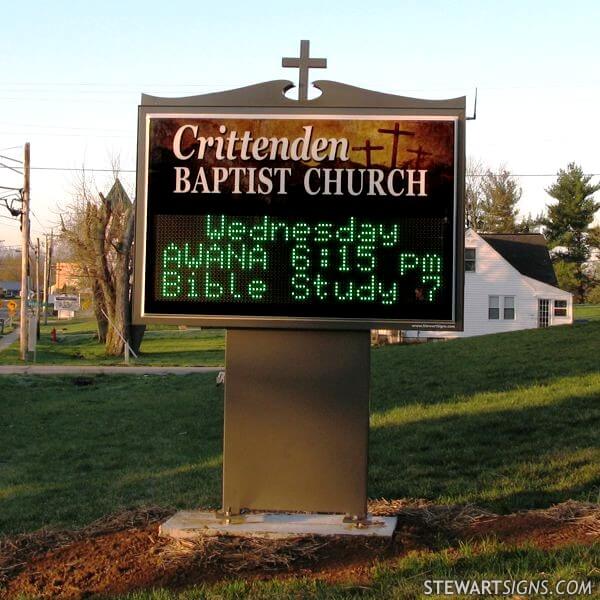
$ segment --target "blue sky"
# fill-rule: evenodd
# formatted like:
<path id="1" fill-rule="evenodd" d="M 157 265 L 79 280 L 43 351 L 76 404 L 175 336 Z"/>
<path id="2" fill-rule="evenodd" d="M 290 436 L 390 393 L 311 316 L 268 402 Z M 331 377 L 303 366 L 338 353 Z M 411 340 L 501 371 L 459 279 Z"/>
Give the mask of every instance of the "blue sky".
<path id="1" fill-rule="evenodd" d="M 52 2 L 4 3 L 0 28 L 0 154 L 20 160 L 24 141 L 30 141 L 33 167 L 110 168 L 110 157 L 118 154 L 123 169 L 133 169 L 136 149 L 136 114 L 141 92 L 172 97 L 228 89 L 271 79 L 296 79 L 296 72 L 281 68 L 281 56 L 297 56 L 300 39 L 311 39 L 311 55 L 328 58 L 328 70 L 311 71 L 310 79 L 331 79 L 376 90 L 412 96 L 438 98 L 467 95 L 471 108 L 475 86 L 479 88 L 478 118 L 467 125 L 467 154 L 496 167 L 503 162 L 516 174 L 552 174 L 572 160 L 580 164 L 586 172 L 600 173 L 599 139 L 600 53 L 596 27 L 600 20 L 600 3 L 591 1 L 415 2 L 207 2 L 170 1 L 73 2 L 56 0 Z M 32 170 L 33 236 L 39 235 L 57 224 L 58 207 L 68 204 L 76 172 Z M 521 213 L 541 211 L 549 200 L 544 190 L 555 177 L 518 177 L 523 190 Z M 8 212 L 0 206 L 0 240 L 13 245 L 19 238 L 18 223 L 7 220 Z M 0 185 L 19 187 L 19 175 L 0 168 Z M 108 177 L 99 172 L 94 175 L 100 190 L 108 186 Z M 124 174 L 125 183 L 133 187 L 133 174 Z"/>

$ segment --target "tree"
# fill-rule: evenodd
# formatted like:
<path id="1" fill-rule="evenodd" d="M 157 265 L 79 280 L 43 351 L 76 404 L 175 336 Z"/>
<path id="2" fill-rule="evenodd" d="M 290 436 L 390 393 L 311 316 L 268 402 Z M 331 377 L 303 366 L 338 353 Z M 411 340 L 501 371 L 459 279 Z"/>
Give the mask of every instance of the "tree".
<path id="1" fill-rule="evenodd" d="M 21 271 L 21 254 L 13 249 L 7 249 L 0 246 L 0 280 L 19 281 L 20 283 Z"/>
<path id="2" fill-rule="evenodd" d="M 470 156 L 466 166 L 465 195 L 465 227 L 474 229 L 476 231 L 480 231 L 483 223 L 483 212 L 482 208 L 483 194 L 483 182 L 487 169 L 483 162 Z"/>
<path id="3" fill-rule="evenodd" d="M 480 203 L 482 215 L 480 230 L 489 233 L 512 233 L 517 231 L 517 225 L 516 220 L 517 210 L 516 206 L 520 199 L 522 192 L 515 179 L 505 167 L 501 166 L 498 173 L 493 173 L 489 168 L 486 172 L 482 182 L 482 199 Z"/>
<path id="4" fill-rule="evenodd" d="M 140 332 L 131 328 L 130 279 L 132 270 L 131 249 L 133 238 L 134 208 L 117 176 L 108 195 L 92 194 L 84 173 L 77 189 L 75 205 L 71 206 L 67 217 L 61 217 L 61 234 L 71 249 L 73 258 L 79 265 L 92 290 L 93 304 L 98 327 L 98 339 L 105 343 L 106 353 L 110 355 L 121 355 L 124 350 L 123 338 L 136 350 L 141 342 Z"/>
<path id="5" fill-rule="evenodd" d="M 548 216 L 544 221 L 546 237 L 551 248 L 561 247 L 555 254 L 557 262 L 563 262 L 569 265 L 569 277 L 559 281 L 560 285 L 575 294 L 576 302 L 583 302 L 592 283 L 592 279 L 586 271 L 585 262 L 590 258 L 590 244 L 593 240 L 594 232 L 589 229 L 596 211 L 600 208 L 600 204 L 594 200 L 593 194 L 600 189 L 600 184 L 591 184 L 591 175 L 585 175 L 580 166 L 570 162 L 566 169 L 559 170 L 556 182 L 545 191 L 558 202 L 548 206 Z"/>
<path id="6" fill-rule="evenodd" d="M 530 215 L 517 224 L 516 220 L 517 211 L 516 206 L 521 197 L 521 190 L 516 181 L 505 166 L 500 166 L 497 173 L 493 171 L 481 161 L 470 157 L 467 162 L 465 188 L 465 226 L 481 232 L 500 233 L 529 232 L 540 224 L 541 215 L 534 217 Z"/>
<path id="7" fill-rule="evenodd" d="M 600 226 L 588 229 L 588 237 L 587 241 L 590 247 L 590 259 L 586 266 L 586 273 L 590 279 L 590 284 L 586 298 L 586 302 L 594 304 L 600 303 Z"/>
<path id="8" fill-rule="evenodd" d="M 592 228 L 588 228 L 587 233 L 587 241 L 590 249 L 594 249 L 600 252 L 600 225 Z"/>
<path id="9" fill-rule="evenodd" d="M 592 288 L 587 297 L 587 301 L 591 304 L 600 304 L 600 284 Z"/>
<path id="10" fill-rule="evenodd" d="M 516 226 L 516 233 L 532 233 L 539 232 L 539 230 L 543 224 L 545 217 L 542 211 L 536 216 L 534 217 L 530 212 L 518 222 Z"/>

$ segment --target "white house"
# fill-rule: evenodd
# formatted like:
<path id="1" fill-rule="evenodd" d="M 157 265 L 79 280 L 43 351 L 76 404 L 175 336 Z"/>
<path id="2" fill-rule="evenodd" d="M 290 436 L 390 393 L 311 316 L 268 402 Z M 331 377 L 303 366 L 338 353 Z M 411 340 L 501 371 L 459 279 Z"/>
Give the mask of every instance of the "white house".
<path id="1" fill-rule="evenodd" d="M 572 294 L 558 288 L 556 278 L 544 237 L 540 234 L 479 234 L 469 229 L 465 234 L 465 285 L 464 332 L 404 331 L 404 338 L 444 338 L 465 337 L 532 328 L 544 327 L 573 323 Z"/>

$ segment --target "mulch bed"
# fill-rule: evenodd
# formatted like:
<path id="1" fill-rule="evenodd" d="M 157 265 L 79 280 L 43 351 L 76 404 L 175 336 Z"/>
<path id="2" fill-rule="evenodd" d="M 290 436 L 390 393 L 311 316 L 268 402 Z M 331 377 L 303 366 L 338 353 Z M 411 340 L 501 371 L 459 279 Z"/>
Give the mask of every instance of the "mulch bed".
<path id="1" fill-rule="evenodd" d="M 293 574 L 358 585 L 368 582 L 373 562 L 402 555 L 412 550 L 431 550 L 463 540 L 476 540 L 490 537 L 514 545 L 529 544 L 547 549 L 573 543 L 589 544 L 600 538 L 600 505 L 569 501 L 546 510 L 529 511 L 507 515 L 495 515 L 473 506 L 438 506 L 425 501 L 380 500 L 369 502 L 369 512 L 380 516 L 398 515 L 398 527 L 392 540 L 343 536 L 332 538 L 309 536 L 280 540 L 221 537 L 177 541 L 159 537 L 158 527 L 173 511 L 157 508 L 139 509 L 104 518 L 78 531 L 42 531 L 0 539 L 0 597 L 9 599 L 23 593 L 42 598 L 82 598 L 123 593 L 135 590 L 161 586 L 177 589 L 204 582 L 210 583 L 229 578 L 267 578 Z"/>

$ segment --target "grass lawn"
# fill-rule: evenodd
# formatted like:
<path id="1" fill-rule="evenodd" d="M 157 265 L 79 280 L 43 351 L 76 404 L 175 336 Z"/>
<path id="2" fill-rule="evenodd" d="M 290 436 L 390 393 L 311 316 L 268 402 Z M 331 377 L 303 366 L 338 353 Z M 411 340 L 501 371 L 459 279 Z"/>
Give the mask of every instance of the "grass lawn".
<path id="1" fill-rule="evenodd" d="M 225 333 L 223 329 L 193 328 L 181 330 L 174 326 L 164 325 L 151 325 L 146 331 L 138 359 L 131 357 L 130 365 L 179 366 L 216 366 L 223 365 L 225 361 Z M 124 366 L 122 357 L 109 357 L 104 354 L 104 347 L 95 340 L 95 322 L 88 317 L 69 320 L 50 319 L 48 326 L 41 325 L 41 337 L 38 343 L 36 360 L 37 364 L 60 365 L 113 365 Z M 575 305 L 574 309 L 575 319 L 600 320 L 600 305 Z M 18 341 L 9 348 L 0 353 L 0 365 L 20 364 Z M 50 333 L 53 327 L 57 329 L 58 343 L 51 343 Z"/>
<path id="2" fill-rule="evenodd" d="M 145 334 L 141 349 L 142 353 L 137 360 L 132 357 L 129 364 L 163 366 L 167 365 L 188 366 L 212 366 L 224 364 L 225 330 L 215 329 L 193 329 L 181 330 L 173 326 L 150 326 Z M 123 359 L 119 357 L 109 357 L 104 354 L 104 347 L 95 340 L 95 322 L 90 319 L 57 320 L 52 319 L 47 326 L 41 325 L 41 335 L 37 348 L 36 362 L 40 364 L 59 365 L 123 365 Z M 0 353 L 0 364 L 20 364 L 18 342 Z M 53 327 L 57 329 L 58 343 L 51 343 L 50 333 Z"/>
<path id="3" fill-rule="evenodd" d="M 1 339 L 5 336 L 13 332 L 14 330 L 15 329 L 11 326 L 5 326 L 2 333 L 0 333 L 0 339 Z"/>
<path id="4" fill-rule="evenodd" d="M 526 331 L 416 346 L 383 347 L 373 350 L 369 487 L 369 497 L 426 498 L 439 503 L 473 503 L 500 513 L 547 506 L 569 499 L 596 501 L 600 500 L 600 360 L 598 352 L 600 321 L 575 326 Z M 41 527 L 77 527 L 124 508 L 146 505 L 182 508 L 220 507 L 223 390 L 214 386 L 214 375 L 178 376 L 95 376 L 85 386 L 71 377 L 2 376 L 0 384 L 0 533 L 28 532 Z M 135 599 L 249 598 L 421 598 L 425 579 L 571 579 L 588 580 L 598 568 L 600 546 L 577 545 L 547 550 L 509 546 L 490 539 L 481 545 L 440 546 L 437 551 L 409 553 L 392 561 L 377 562 L 369 571 L 367 584 L 353 585 L 296 577 L 266 581 L 237 580 L 196 587 L 185 591 L 159 590 L 133 593 L 122 598 Z"/>
<path id="5" fill-rule="evenodd" d="M 600 304 L 585 304 L 581 305 L 574 305 L 574 319 L 600 320 Z"/>
<path id="6" fill-rule="evenodd" d="M 417 346 L 385 347 L 373 350 L 369 490 L 370 497 L 422 497 L 445 503 L 472 502 L 499 512 L 547 506 L 570 498 L 597 501 L 600 494 L 600 451 L 597 444 L 600 425 L 599 321 L 582 325 L 512 333 Z M 125 507 L 148 504 L 179 507 L 219 507 L 220 497 L 222 426 L 222 388 L 216 388 L 213 375 L 180 376 L 98 376 L 90 379 L 92 385 L 78 386 L 72 377 L 1 376 L 0 463 L 0 532 L 28 531 L 44 526 L 77 526 Z"/>

